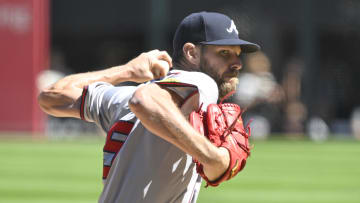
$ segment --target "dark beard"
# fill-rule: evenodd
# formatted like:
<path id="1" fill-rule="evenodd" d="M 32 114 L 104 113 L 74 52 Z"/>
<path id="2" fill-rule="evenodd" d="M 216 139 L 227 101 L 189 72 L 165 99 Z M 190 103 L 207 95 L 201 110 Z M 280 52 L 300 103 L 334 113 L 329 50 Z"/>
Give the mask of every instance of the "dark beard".
<path id="1" fill-rule="evenodd" d="M 238 71 L 236 70 L 230 73 L 226 73 L 224 76 L 231 79 L 228 79 L 227 81 L 219 75 L 218 74 L 215 70 L 216 70 L 215 67 L 211 67 L 203 57 L 202 56 L 200 63 L 200 71 L 208 75 L 214 79 L 218 86 L 219 95 L 219 99 L 220 99 L 232 91 L 236 90 L 236 87 L 238 83 L 238 77 L 237 79 Z"/>

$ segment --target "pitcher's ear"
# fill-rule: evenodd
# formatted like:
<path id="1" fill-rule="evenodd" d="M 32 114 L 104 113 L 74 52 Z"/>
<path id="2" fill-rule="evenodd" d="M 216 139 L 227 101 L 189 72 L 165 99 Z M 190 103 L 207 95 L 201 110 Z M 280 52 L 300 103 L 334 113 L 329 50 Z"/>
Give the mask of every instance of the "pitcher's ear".
<path id="1" fill-rule="evenodd" d="M 183 49 L 184 56 L 188 62 L 194 65 L 198 66 L 200 62 L 200 51 L 193 43 L 189 43 L 189 42 L 184 44 Z"/>

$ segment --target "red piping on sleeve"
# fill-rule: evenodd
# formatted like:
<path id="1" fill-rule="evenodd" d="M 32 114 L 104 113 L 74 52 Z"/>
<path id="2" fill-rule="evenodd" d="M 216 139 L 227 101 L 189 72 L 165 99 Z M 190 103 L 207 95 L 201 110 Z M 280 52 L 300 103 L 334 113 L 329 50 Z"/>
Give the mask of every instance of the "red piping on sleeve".
<path id="1" fill-rule="evenodd" d="M 84 114 L 85 100 L 88 90 L 88 86 L 85 86 L 83 89 L 81 98 L 80 113 L 80 118 L 85 121 L 86 121 Z"/>
<path id="2" fill-rule="evenodd" d="M 191 87 L 198 88 L 194 85 L 185 83 L 175 82 L 158 82 L 155 84 L 164 85 L 166 87 L 177 87 L 175 86 L 182 87 Z"/>

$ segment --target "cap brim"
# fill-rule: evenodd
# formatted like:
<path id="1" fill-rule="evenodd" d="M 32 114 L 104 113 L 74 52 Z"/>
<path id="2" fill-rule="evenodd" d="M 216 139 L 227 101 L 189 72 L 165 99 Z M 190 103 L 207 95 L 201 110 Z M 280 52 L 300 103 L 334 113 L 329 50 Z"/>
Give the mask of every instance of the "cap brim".
<path id="1" fill-rule="evenodd" d="M 248 53 L 255 52 L 261 49 L 262 48 L 258 45 L 254 43 L 249 42 L 244 40 L 238 39 L 221 39 L 223 40 L 219 40 L 207 42 L 201 42 L 201 44 L 212 45 L 239 45 L 244 53 Z"/>

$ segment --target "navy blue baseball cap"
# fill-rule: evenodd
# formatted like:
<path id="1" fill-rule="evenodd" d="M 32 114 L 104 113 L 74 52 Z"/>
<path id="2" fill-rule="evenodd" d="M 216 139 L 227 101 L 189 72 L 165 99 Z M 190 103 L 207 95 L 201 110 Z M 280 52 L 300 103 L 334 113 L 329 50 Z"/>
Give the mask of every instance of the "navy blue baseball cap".
<path id="1" fill-rule="evenodd" d="M 244 53 L 249 53 L 254 52 L 260 50 L 260 46 L 256 44 L 240 39 L 238 35 L 238 31 L 234 22 L 234 21 L 224 14 L 212 12 L 201 12 L 197 13 L 193 13 L 183 19 L 176 31 L 173 41 L 174 56 L 177 52 L 181 51 L 185 43 L 190 42 L 195 44 L 214 45 L 239 45 Z"/>

